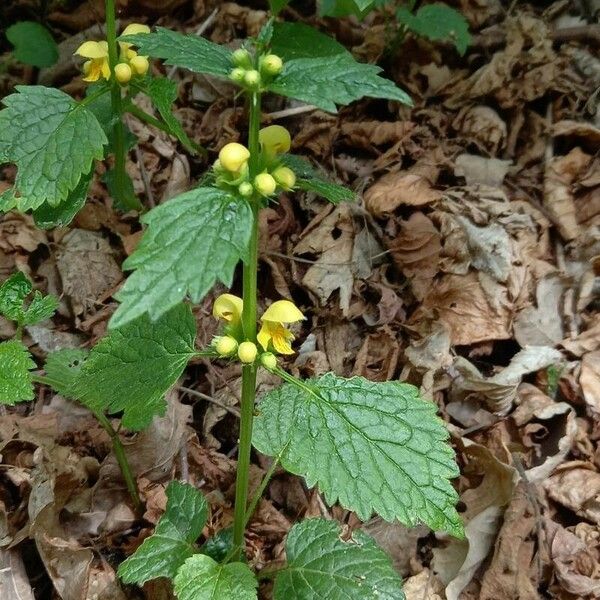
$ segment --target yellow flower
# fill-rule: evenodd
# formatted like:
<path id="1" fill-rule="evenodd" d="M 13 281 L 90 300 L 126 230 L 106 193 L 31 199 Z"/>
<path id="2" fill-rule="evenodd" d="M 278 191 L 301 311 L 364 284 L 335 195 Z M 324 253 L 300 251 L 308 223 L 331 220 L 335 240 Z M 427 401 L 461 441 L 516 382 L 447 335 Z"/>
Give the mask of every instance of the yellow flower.
<path id="1" fill-rule="evenodd" d="M 272 370 L 276 369 L 277 365 L 277 359 L 274 354 L 270 352 L 266 352 L 260 355 L 260 360 L 261 364 L 268 370 Z"/>
<path id="2" fill-rule="evenodd" d="M 121 35 L 133 35 L 137 34 L 150 33 L 151 29 L 147 25 L 136 23 L 131 23 L 124 29 Z"/>
<path id="3" fill-rule="evenodd" d="M 145 75 L 149 69 L 149 62 L 147 57 L 137 55 L 130 59 L 130 66 L 133 72 L 138 75 Z"/>
<path id="4" fill-rule="evenodd" d="M 266 196 L 270 196 L 275 192 L 277 184 L 274 178 L 270 174 L 266 173 L 260 173 L 255 177 L 254 184 L 256 189 L 261 195 Z"/>
<path id="5" fill-rule="evenodd" d="M 222 356 L 226 356 L 230 355 L 237 350 L 238 346 L 238 342 L 233 337 L 229 336 L 222 336 L 215 339 L 214 344 L 215 349 L 218 354 Z"/>
<path id="6" fill-rule="evenodd" d="M 120 63 L 116 65 L 114 70 L 117 81 L 121 84 L 126 84 L 130 81 L 132 74 L 132 69 L 128 64 L 124 63 Z"/>
<path id="7" fill-rule="evenodd" d="M 259 141 L 264 152 L 268 157 L 273 158 L 277 155 L 288 152 L 291 147 L 291 137 L 287 129 L 278 125 L 272 125 L 259 130 Z"/>
<path id="8" fill-rule="evenodd" d="M 283 68 L 283 63 L 282 59 L 278 56 L 274 54 L 269 54 L 264 57 L 261 62 L 261 70 L 266 74 L 272 76 L 279 74 Z"/>
<path id="9" fill-rule="evenodd" d="M 243 300 L 235 295 L 226 293 L 219 296 L 215 301 L 213 308 L 213 316 L 233 324 L 241 321 L 243 308 Z"/>
<path id="10" fill-rule="evenodd" d="M 254 362 L 258 353 L 258 350 L 255 344 L 249 341 L 245 341 L 240 344 L 238 348 L 238 357 L 242 363 L 249 364 Z"/>
<path id="11" fill-rule="evenodd" d="M 298 309 L 294 303 L 288 300 L 280 300 L 273 303 L 265 312 L 261 318 L 262 326 L 257 338 L 260 345 L 266 351 L 271 343 L 275 351 L 281 354 L 293 354 L 291 343 L 294 339 L 294 335 L 283 325 L 300 321 L 305 318 L 302 312 Z"/>
<path id="12" fill-rule="evenodd" d="M 224 146 L 219 153 L 219 157 L 220 165 L 225 169 L 233 173 L 238 173 L 247 162 L 250 156 L 249 150 L 241 144 L 233 142 L 235 143 L 229 143 Z"/>
<path id="13" fill-rule="evenodd" d="M 296 176 L 292 170 L 289 167 L 281 166 L 271 173 L 276 182 L 286 191 L 292 190 L 296 182 Z"/>
<path id="14" fill-rule="evenodd" d="M 106 41 L 86 41 L 78 47 L 74 54 L 90 59 L 84 63 L 83 69 L 85 77 L 82 80 L 89 82 L 94 82 L 103 77 L 108 80 L 110 77 L 110 70 L 108 58 L 108 45 Z"/>

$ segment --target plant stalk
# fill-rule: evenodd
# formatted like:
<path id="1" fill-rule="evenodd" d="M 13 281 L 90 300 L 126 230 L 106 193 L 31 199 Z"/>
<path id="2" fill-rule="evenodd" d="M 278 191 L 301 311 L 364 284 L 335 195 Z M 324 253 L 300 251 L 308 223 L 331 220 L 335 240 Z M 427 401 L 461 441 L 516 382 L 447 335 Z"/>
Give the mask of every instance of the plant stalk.
<path id="1" fill-rule="evenodd" d="M 106 0 L 105 5 L 106 32 L 107 38 L 111 76 L 110 82 L 111 88 L 111 102 L 113 114 L 119 116 L 113 129 L 114 163 L 114 187 L 118 202 L 127 210 L 140 210 L 144 208 L 136 197 L 127 193 L 126 155 L 125 142 L 125 131 L 123 121 L 123 101 L 121 87 L 114 74 L 115 67 L 118 63 L 118 47 L 116 27 L 116 17 L 115 0 Z"/>
<path id="2" fill-rule="evenodd" d="M 110 437 L 114 454 L 118 463 L 128 491 L 131 497 L 136 514 L 141 514 L 142 510 L 142 504 L 139 495 L 136 482 L 128 460 L 125 451 L 124 447 L 117 432 L 113 427 L 109 419 L 101 412 L 91 411 Z"/>
<path id="3" fill-rule="evenodd" d="M 240 560 L 244 547 L 244 535 L 245 531 L 252 434 L 256 392 L 256 380 L 257 368 L 254 364 L 244 366 L 242 372 L 242 388 L 239 443 L 236 483 L 233 535 L 233 560 Z M 256 343 L 257 293 L 258 245 L 258 228 L 259 198 L 255 195 L 250 200 L 252 206 L 253 220 L 248 260 L 243 266 L 243 306 L 242 323 L 246 340 Z M 257 91 L 249 96 L 249 136 L 248 147 L 250 152 L 249 167 L 250 182 L 257 176 L 259 156 L 259 144 L 258 135 L 260 124 L 261 97 Z"/>

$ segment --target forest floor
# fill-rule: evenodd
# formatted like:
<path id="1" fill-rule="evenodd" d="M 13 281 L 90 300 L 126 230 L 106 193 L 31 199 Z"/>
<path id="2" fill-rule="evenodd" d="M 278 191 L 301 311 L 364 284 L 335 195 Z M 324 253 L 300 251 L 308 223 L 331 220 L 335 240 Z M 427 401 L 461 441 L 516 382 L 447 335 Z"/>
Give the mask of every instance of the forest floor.
<path id="1" fill-rule="evenodd" d="M 358 204 L 334 206 L 303 193 L 290 193 L 262 214 L 259 286 L 262 303 L 281 297 L 293 299 L 310 316 L 298 333 L 297 352 L 284 367 L 306 377 L 330 371 L 381 381 L 399 379 L 417 385 L 447 422 L 462 472 L 456 483 L 467 539 L 459 540 L 374 519 L 363 526 L 390 554 L 405 579 L 408 600 L 600 598 L 600 316 L 598 309 L 600 265 L 600 35 L 588 15 L 566 0 L 534 5 L 486 0 L 462 0 L 456 5 L 469 20 L 474 40 L 463 58 L 451 46 L 408 37 L 391 52 L 384 19 L 373 13 L 366 21 L 315 19 L 313 3 L 284 11 L 285 19 L 307 21 L 334 36 L 363 61 L 376 62 L 415 99 L 413 108 L 378 100 L 364 100 L 331 115 L 274 98 L 266 101 L 264 122 L 284 125 L 292 131 L 293 149 L 360 194 Z M 88 412 L 39 386 L 37 401 L 0 412 L 0 578 L 23 598 L 76 600 L 171 599 L 167 583 L 148 583 L 144 591 L 119 586 L 114 569 L 151 532 L 165 505 L 165 485 L 173 478 L 187 478 L 207 494 L 212 508 L 206 536 L 232 523 L 240 366 L 196 361 L 169 395 L 169 413 L 142 433 L 124 437 L 146 508 L 143 521 L 133 514 L 105 433 Z M 27 328 L 24 340 L 40 363 L 50 350 L 93 345 L 103 335 L 116 303 L 111 297 L 125 278 L 119 266 L 141 237 L 138 216 L 114 211 L 99 169 L 89 202 L 68 228 L 40 231 L 28 216 L 12 213 L 0 217 L 0 281 L 19 268 L 31 276 L 38 288 L 61 297 L 60 309 L 53 321 Z M 209 159 L 189 155 L 173 138 L 134 122 L 129 125 L 141 142 L 127 165 L 139 196 L 149 208 L 193 187 L 225 142 L 245 140 L 244 107 L 234 101 L 231 86 L 213 78 L 165 68 L 157 62 L 152 67 L 180 83 L 176 112 L 191 139 L 209 149 Z M 145 22 L 204 35 L 215 42 L 236 45 L 243 37 L 256 34 L 268 16 L 259 3 L 215 2 L 211 0 L 123 0 L 121 22 Z M 361 524 L 354 515 L 338 507 L 328 508 L 317 491 L 284 472 L 276 474 L 248 530 L 248 559 L 259 568 L 282 556 L 285 533 L 298 518 L 327 515 L 355 528 Z M 89 0 L 51 8 L 46 20 L 63 50 L 58 65 L 38 73 L 6 58 L 0 77 L 0 98 L 21 83 L 55 85 L 77 97 L 85 91 L 72 51 L 85 38 L 100 39 L 103 1 Z M 209 311 L 218 288 L 195 311 L 200 346 L 208 344 L 218 328 Z M 36 1 L 16 0 L 1 8 L 8 23 L 34 16 Z M 255 455 L 250 485 L 256 486 L 269 462 Z M 11 184 L 14 168 L 0 170 L 0 193 Z M 0 340 L 15 333 L 8 322 L 0 319 Z M 274 383 L 266 376 L 259 382 L 263 392 Z"/>

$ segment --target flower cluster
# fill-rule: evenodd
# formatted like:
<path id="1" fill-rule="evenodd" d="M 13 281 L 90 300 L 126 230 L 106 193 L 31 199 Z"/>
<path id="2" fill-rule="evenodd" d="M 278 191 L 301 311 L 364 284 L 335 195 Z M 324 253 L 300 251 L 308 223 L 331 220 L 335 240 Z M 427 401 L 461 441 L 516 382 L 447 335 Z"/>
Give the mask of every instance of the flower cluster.
<path id="1" fill-rule="evenodd" d="M 291 191 L 296 183 L 296 177 L 294 173 L 289 167 L 282 165 L 279 156 L 289 151 L 291 144 L 291 138 L 289 133 L 284 127 L 273 125 L 259 130 L 259 140 L 261 149 L 259 160 L 259 173 L 250 182 L 248 163 L 250 156 L 248 148 L 238 143 L 229 143 L 222 148 L 218 159 L 213 166 L 216 176 L 216 184 L 226 189 L 235 189 L 241 196 L 250 197 L 255 191 L 264 198 L 274 195 L 278 190 Z"/>
<path id="2" fill-rule="evenodd" d="M 83 65 L 84 81 L 91 82 L 97 81 L 101 78 L 110 79 L 111 73 L 109 62 L 109 51 L 108 42 L 104 41 L 87 41 L 80 45 L 74 54 L 88 59 Z M 119 42 L 119 62 L 115 65 L 114 72 L 116 80 L 122 84 L 127 84 L 134 75 L 142 76 L 146 74 L 149 68 L 148 57 L 138 55 L 130 43 Z M 131 23 L 125 29 L 121 35 L 130 35 L 150 32 L 150 28 L 142 24 Z"/>
<path id="3" fill-rule="evenodd" d="M 263 350 L 260 356 L 261 363 L 268 369 L 273 369 L 276 365 L 276 359 L 273 353 L 289 355 L 294 353 L 290 343 L 295 339 L 293 333 L 285 326 L 305 319 L 304 315 L 293 302 L 286 300 L 279 300 L 270 305 L 260 318 L 261 327 L 257 337 L 258 346 Z M 236 354 L 242 363 L 250 364 L 255 362 L 259 353 L 259 349 L 255 343 L 246 339 L 242 325 L 243 299 L 231 294 L 222 294 L 216 300 L 213 306 L 213 316 L 225 322 L 224 335 L 216 337 L 212 345 L 219 356 L 231 357 Z"/>
<path id="4" fill-rule="evenodd" d="M 250 91 L 259 91 L 262 87 L 263 83 L 270 81 L 282 71 L 283 67 L 283 62 L 281 58 L 274 54 L 263 55 L 258 58 L 258 64 L 256 64 L 248 50 L 241 48 L 233 52 L 232 59 L 235 66 L 230 73 L 230 79 Z"/>

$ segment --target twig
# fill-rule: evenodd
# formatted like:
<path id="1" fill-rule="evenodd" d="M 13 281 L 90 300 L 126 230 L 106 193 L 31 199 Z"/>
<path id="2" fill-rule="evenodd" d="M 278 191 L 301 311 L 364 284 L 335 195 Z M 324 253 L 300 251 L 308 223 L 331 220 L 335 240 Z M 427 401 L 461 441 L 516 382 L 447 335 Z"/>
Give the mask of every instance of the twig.
<path id="1" fill-rule="evenodd" d="M 203 23 L 201 23 L 194 33 L 198 36 L 200 36 L 211 26 L 215 19 L 218 13 L 218 7 L 216 7 Z M 168 71 L 167 76 L 168 79 L 172 79 L 174 75 L 178 68 L 177 66 L 172 66 L 170 70 Z"/>
<path id="2" fill-rule="evenodd" d="M 238 410 L 232 407 L 230 407 L 212 397 L 205 394 L 194 389 L 183 386 L 179 386 L 179 389 L 185 392 L 190 395 L 194 396 L 216 405 L 237 417 L 240 418 L 240 414 Z"/>
<path id="3" fill-rule="evenodd" d="M 190 482 L 189 473 L 189 466 L 187 444 L 187 440 L 180 449 L 178 457 L 179 457 L 181 481 L 188 483 Z"/>

